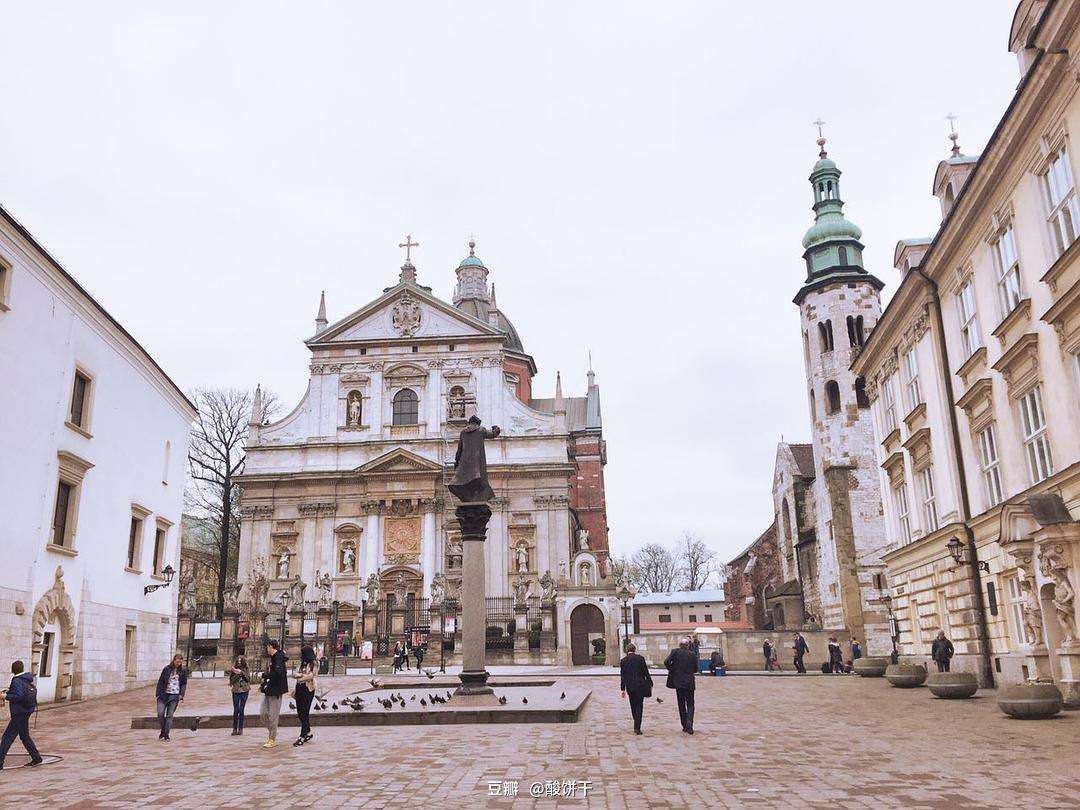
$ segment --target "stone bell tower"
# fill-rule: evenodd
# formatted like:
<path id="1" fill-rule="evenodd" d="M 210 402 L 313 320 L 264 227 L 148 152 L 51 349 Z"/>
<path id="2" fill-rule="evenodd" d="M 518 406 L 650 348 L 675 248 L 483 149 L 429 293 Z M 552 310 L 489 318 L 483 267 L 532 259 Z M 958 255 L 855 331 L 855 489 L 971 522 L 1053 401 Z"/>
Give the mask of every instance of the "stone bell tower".
<path id="1" fill-rule="evenodd" d="M 879 293 L 884 284 L 863 267 L 862 230 L 843 215 L 839 167 L 826 153 L 824 136 L 819 138 L 820 153 L 809 178 L 813 193 L 815 221 L 802 240 L 807 277 L 794 299 L 800 310 L 815 465 L 814 497 L 816 517 L 814 548 L 805 548 L 799 557 L 808 563 L 800 568 L 806 604 L 818 606 L 822 615 L 813 617 L 825 628 L 845 627 L 864 643 L 868 652 L 887 653 L 891 648 L 886 620 L 872 578 L 884 568 L 880 559 L 886 542 L 870 408 L 864 384 L 849 368 L 881 313 Z"/>

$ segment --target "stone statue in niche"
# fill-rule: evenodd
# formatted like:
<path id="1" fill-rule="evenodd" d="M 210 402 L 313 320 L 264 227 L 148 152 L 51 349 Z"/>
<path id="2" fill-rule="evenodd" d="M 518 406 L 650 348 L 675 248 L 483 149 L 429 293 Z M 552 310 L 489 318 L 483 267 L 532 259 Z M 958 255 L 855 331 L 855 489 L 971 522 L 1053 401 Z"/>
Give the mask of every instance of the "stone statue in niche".
<path id="1" fill-rule="evenodd" d="M 340 569 L 343 574 L 353 574 L 355 571 L 355 552 L 351 544 L 345 544 L 342 549 L 341 554 L 341 562 Z"/>
<path id="2" fill-rule="evenodd" d="M 494 426 L 490 431 L 481 427 L 481 420 L 474 414 L 459 435 L 459 440 L 454 462 L 455 472 L 454 481 L 446 487 L 459 500 L 466 503 L 490 502 L 496 497 L 488 481 L 484 440 L 500 436 L 500 427 Z"/>
<path id="3" fill-rule="evenodd" d="M 277 579 L 289 579 L 289 572 L 290 552 L 286 550 L 279 555 L 277 566 Z"/>
<path id="4" fill-rule="evenodd" d="M 526 573 L 529 569 L 529 558 L 528 547 L 525 541 L 521 540 L 515 548 L 515 560 L 516 570 L 520 573 Z"/>
<path id="5" fill-rule="evenodd" d="M 301 579 L 300 575 L 296 573 L 295 577 L 288 587 L 288 598 L 290 610 L 301 610 L 304 606 L 304 599 L 305 591 L 307 586 Z"/>
<path id="6" fill-rule="evenodd" d="M 395 602 L 397 607 L 404 607 L 407 602 L 408 588 L 406 580 L 403 572 L 399 572 L 395 581 L 394 588 Z"/>
<path id="7" fill-rule="evenodd" d="M 180 585 L 180 601 L 179 611 L 185 613 L 195 613 L 197 606 L 197 587 L 194 574 L 185 578 Z"/>
<path id="8" fill-rule="evenodd" d="M 347 406 L 346 423 L 348 427 L 358 427 L 361 425 L 362 411 L 362 397 L 359 391 L 354 390 L 349 393 L 347 400 Z"/>
<path id="9" fill-rule="evenodd" d="M 580 550 L 589 550 L 589 531 L 586 529 L 580 529 L 578 532 L 578 541 Z"/>
<path id="10" fill-rule="evenodd" d="M 225 612 L 239 612 L 240 608 L 240 594 L 243 586 L 241 583 L 233 582 L 223 591 L 224 606 Z"/>
<path id="11" fill-rule="evenodd" d="M 441 571 L 433 577 L 430 587 L 430 596 L 431 604 L 435 605 L 442 604 L 446 598 L 447 585 L 445 576 Z"/>
<path id="12" fill-rule="evenodd" d="M 379 600 L 379 584 L 375 574 L 371 572 L 365 585 L 365 589 L 367 596 L 367 600 L 369 608 L 374 608 Z"/>
<path id="13" fill-rule="evenodd" d="M 1074 610 L 1075 593 L 1068 579 L 1068 566 L 1062 555 L 1063 547 L 1057 546 L 1052 549 L 1043 548 L 1040 558 L 1040 567 L 1043 575 L 1054 583 L 1054 592 L 1052 601 L 1059 624 L 1064 632 L 1061 646 L 1068 646 L 1077 643 L 1077 627 Z"/>
<path id="14" fill-rule="evenodd" d="M 551 575 L 550 569 L 544 573 L 538 582 L 542 590 L 541 595 L 541 600 L 546 603 L 553 601 L 556 594 L 556 587 L 554 579 Z"/>
<path id="15" fill-rule="evenodd" d="M 514 588 L 515 604 L 520 605 L 526 604 L 529 594 L 531 583 L 529 579 L 524 574 L 519 574 L 514 584 Z"/>
<path id="16" fill-rule="evenodd" d="M 592 565 L 588 562 L 583 562 L 579 568 L 580 576 L 580 585 L 592 585 L 593 583 Z"/>

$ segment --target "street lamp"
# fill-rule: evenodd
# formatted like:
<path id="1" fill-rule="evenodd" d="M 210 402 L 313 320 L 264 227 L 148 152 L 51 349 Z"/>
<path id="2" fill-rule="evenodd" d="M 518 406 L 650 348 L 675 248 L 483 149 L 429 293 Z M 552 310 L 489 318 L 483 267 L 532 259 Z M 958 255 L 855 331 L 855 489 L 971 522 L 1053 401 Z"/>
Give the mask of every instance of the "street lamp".
<path id="1" fill-rule="evenodd" d="M 330 674 L 336 675 L 336 663 L 339 629 L 339 615 L 340 601 L 336 599 L 332 601 L 333 615 L 331 641 L 332 648 L 331 665 L 332 669 Z"/>
<path id="2" fill-rule="evenodd" d="M 990 573 L 990 568 L 988 562 L 984 561 L 970 559 L 966 545 L 958 538 L 954 536 L 947 544 L 948 551 L 957 565 L 964 564 L 972 564 L 979 570 Z"/>
<path id="3" fill-rule="evenodd" d="M 882 594 L 882 600 L 885 604 L 889 620 L 892 649 L 890 659 L 892 663 L 898 663 L 898 653 L 897 642 L 899 634 L 898 625 L 897 621 L 892 609 L 892 596 L 888 591 Z"/>
<path id="4" fill-rule="evenodd" d="M 280 632 L 280 638 L 281 648 L 284 649 L 285 645 L 287 615 L 288 599 L 288 591 L 283 591 L 279 596 L 282 606 L 282 616 Z"/>
<path id="5" fill-rule="evenodd" d="M 629 602 L 636 594 L 636 590 L 630 586 L 625 578 L 621 578 L 616 589 L 616 597 L 622 602 L 623 624 L 623 652 L 626 652 L 629 641 Z"/>
<path id="6" fill-rule="evenodd" d="M 165 580 L 164 583 L 160 583 L 144 586 L 144 596 L 156 591 L 161 588 L 169 586 L 173 580 L 175 572 L 171 565 L 166 565 L 161 573 Z"/>

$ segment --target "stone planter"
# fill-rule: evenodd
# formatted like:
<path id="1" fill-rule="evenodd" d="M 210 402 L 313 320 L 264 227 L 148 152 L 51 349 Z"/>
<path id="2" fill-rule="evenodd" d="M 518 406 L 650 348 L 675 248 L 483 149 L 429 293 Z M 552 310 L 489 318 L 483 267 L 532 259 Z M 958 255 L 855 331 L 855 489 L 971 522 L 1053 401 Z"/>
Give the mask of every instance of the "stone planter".
<path id="1" fill-rule="evenodd" d="M 892 686 L 900 688 L 913 688 L 921 686 L 927 680 L 927 671 L 922 665 L 906 664 L 891 664 L 886 668 L 885 677 Z"/>
<path id="2" fill-rule="evenodd" d="M 853 667 L 856 674 L 862 677 L 883 677 L 889 664 L 889 659 L 886 657 L 865 657 L 853 661 Z"/>
<path id="3" fill-rule="evenodd" d="M 1063 706 L 1063 695 L 1055 685 L 1048 683 L 1029 683 L 1020 685 L 1003 687 L 998 690 L 998 705 L 1005 714 L 1018 719 L 1044 719 L 1053 717 L 1061 711 Z"/>
<path id="4" fill-rule="evenodd" d="M 963 699 L 972 697 L 977 692 L 978 684 L 976 676 L 972 673 L 960 672 L 935 672 L 928 675 L 926 679 L 926 684 L 929 690 L 935 697 L 949 699 Z"/>

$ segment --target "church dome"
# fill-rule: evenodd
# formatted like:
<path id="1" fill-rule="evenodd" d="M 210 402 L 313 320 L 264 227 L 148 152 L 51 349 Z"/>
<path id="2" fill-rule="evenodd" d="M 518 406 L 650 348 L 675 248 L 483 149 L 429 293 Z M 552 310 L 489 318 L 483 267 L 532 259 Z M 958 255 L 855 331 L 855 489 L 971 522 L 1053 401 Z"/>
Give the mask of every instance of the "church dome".
<path id="1" fill-rule="evenodd" d="M 837 164 L 830 158 L 826 156 L 820 158 L 814 165 L 812 169 L 812 174 L 824 171 L 837 171 Z"/>
<path id="2" fill-rule="evenodd" d="M 822 218 L 809 228 L 803 238 L 802 243 L 804 249 L 832 240 L 851 239 L 858 241 L 862 236 L 862 231 L 857 225 L 847 220 L 841 213 L 838 218 Z"/>
<path id="3" fill-rule="evenodd" d="M 485 267 L 485 266 L 480 258 L 472 254 L 469 255 L 460 262 L 459 267 Z"/>
<path id="4" fill-rule="evenodd" d="M 516 329 L 502 311 L 494 307 L 487 301 L 481 298 L 465 298 L 456 304 L 457 308 L 486 323 L 488 319 L 489 312 L 495 311 L 497 322 L 496 327 L 501 331 L 507 334 L 508 338 L 506 345 L 508 349 L 524 353 L 522 341 Z"/>

